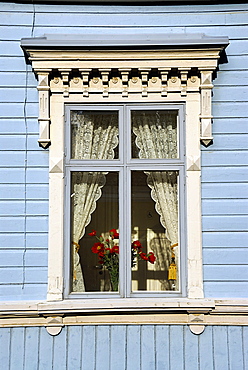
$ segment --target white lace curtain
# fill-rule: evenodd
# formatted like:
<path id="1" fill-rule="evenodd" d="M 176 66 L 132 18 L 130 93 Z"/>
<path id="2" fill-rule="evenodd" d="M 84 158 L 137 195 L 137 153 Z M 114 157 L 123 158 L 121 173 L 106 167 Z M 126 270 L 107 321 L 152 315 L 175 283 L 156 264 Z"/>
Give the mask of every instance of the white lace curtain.
<path id="1" fill-rule="evenodd" d="M 173 113 L 157 111 L 158 112 L 135 111 L 132 118 L 133 131 L 136 137 L 135 143 L 139 149 L 138 158 L 152 159 L 156 158 L 161 159 L 161 158 L 172 159 L 178 157 L 177 141 L 177 116 Z M 160 220 L 162 225 L 166 231 L 166 235 L 171 245 L 178 243 L 178 200 L 177 175 L 177 171 L 146 171 L 148 185 L 151 189 L 151 196 L 155 203 L 156 212 L 160 215 Z M 159 248 L 155 252 L 157 256 L 157 268 L 168 268 L 170 260 L 165 261 L 166 252 Z M 177 252 L 177 248 L 175 248 L 176 260 L 178 259 Z"/>
<path id="2" fill-rule="evenodd" d="M 118 145 L 118 125 L 117 116 L 106 113 L 93 114 L 87 113 L 82 114 L 79 110 L 79 112 L 73 112 L 71 119 L 72 131 L 72 158 L 77 159 L 114 159 L 114 150 Z M 84 280 L 80 262 L 79 249 L 79 243 L 85 232 L 86 226 L 90 223 L 91 215 L 96 208 L 96 202 L 101 196 L 101 189 L 105 183 L 105 176 L 103 172 L 72 172 L 72 218 L 73 222 L 72 229 L 73 257 L 73 291 L 85 291 Z"/>

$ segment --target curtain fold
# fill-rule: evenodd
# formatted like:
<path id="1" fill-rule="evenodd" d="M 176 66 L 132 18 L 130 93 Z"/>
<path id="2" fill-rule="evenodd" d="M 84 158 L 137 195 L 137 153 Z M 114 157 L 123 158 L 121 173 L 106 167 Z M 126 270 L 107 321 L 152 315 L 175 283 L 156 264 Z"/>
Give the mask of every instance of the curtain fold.
<path id="1" fill-rule="evenodd" d="M 177 146 L 177 118 L 176 114 L 159 111 L 135 111 L 132 117 L 132 126 L 133 132 L 136 136 L 135 143 L 138 149 L 138 154 L 139 158 L 154 159 L 172 159 L 178 157 Z M 178 243 L 178 206 L 177 171 L 170 171 L 145 171 L 147 178 L 147 183 L 151 190 L 151 197 L 155 203 L 155 208 L 160 217 L 161 224 L 165 229 L 166 236 L 171 245 Z M 166 254 L 156 250 L 158 258 L 157 265 L 158 268 L 165 265 L 168 269 L 170 261 L 167 256 L 166 263 L 163 259 Z M 177 263 L 178 257 L 178 253 L 177 248 L 174 248 Z"/>
<path id="2" fill-rule="evenodd" d="M 115 155 L 114 149 L 118 146 L 118 118 L 117 114 L 107 113 L 91 113 L 75 111 L 71 115 L 72 135 L 72 139 L 71 143 L 72 149 L 72 158 L 81 160 L 90 159 L 113 159 Z M 80 292 L 85 291 L 84 279 L 79 257 L 80 240 L 84 235 L 86 226 L 90 223 L 92 214 L 96 208 L 96 202 L 101 196 L 101 189 L 104 185 L 106 180 L 105 176 L 106 172 L 86 172 L 72 172 L 72 192 L 71 196 L 72 200 L 72 238 L 73 258 L 72 262 L 73 268 L 73 277 L 72 290 Z"/>

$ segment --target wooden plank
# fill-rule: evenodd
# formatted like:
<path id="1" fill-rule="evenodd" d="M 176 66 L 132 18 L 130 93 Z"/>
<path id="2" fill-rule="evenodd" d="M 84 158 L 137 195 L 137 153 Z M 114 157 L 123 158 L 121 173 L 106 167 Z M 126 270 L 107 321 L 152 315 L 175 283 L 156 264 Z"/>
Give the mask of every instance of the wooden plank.
<path id="1" fill-rule="evenodd" d="M 170 352 L 169 350 L 170 362 L 170 369 L 184 370 L 184 357 L 185 356 L 184 351 L 184 330 L 182 326 L 175 326 L 171 325 L 170 327 L 169 338 Z"/>
<path id="2" fill-rule="evenodd" d="M 94 326 L 84 326 L 83 329 L 83 334 L 82 355 L 82 370 L 95 370 L 96 360 L 96 327 Z"/>
<path id="3" fill-rule="evenodd" d="M 48 168 L 44 167 L 45 168 L 28 168 L 26 174 L 27 172 L 27 183 L 32 184 L 48 184 L 48 180 L 49 176 Z M 1 172 L 1 168 L 0 170 Z"/>
<path id="4" fill-rule="evenodd" d="M 22 266 L 23 262 L 23 251 L 18 250 L 14 249 L 15 250 L 9 250 L 5 248 L 6 249 L 0 250 L 1 256 L 0 263 L 0 267 L 9 267 Z"/>
<path id="5" fill-rule="evenodd" d="M 144 370 L 148 370 L 155 369 L 155 362 L 156 364 L 155 355 L 155 335 L 154 330 L 155 330 L 153 325 L 145 326 L 141 326 L 141 369 Z"/>
<path id="6" fill-rule="evenodd" d="M 31 266 L 33 267 L 26 267 L 25 270 L 25 283 L 33 283 L 37 284 L 42 283 L 47 283 L 47 267 L 35 267 Z"/>
<path id="7" fill-rule="evenodd" d="M 21 327 L 19 327 L 11 329 L 11 334 L 10 351 L 10 355 L 9 353 L 10 359 L 10 363 L 9 370 L 14 370 L 18 369 L 19 370 L 24 369 L 24 353 L 25 333 L 25 328 Z"/>
<path id="8" fill-rule="evenodd" d="M 11 118 L 16 118 L 18 119 L 24 117 L 24 103 L 15 103 L 13 106 L 13 102 L 11 103 L 0 103 L 0 107 L 1 115 L 2 117 Z M 26 107 L 26 117 L 30 119 L 31 118 L 38 118 L 38 103 L 36 104 L 27 102 Z"/>
<path id="9" fill-rule="evenodd" d="M 41 250 L 37 250 L 31 249 L 33 250 L 27 250 L 25 254 L 25 266 L 30 267 L 47 267 L 47 249 Z"/>
<path id="10" fill-rule="evenodd" d="M 248 221 L 246 216 L 242 215 L 236 216 L 238 215 L 226 216 L 223 215 L 219 216 L 204 216 L 202 217 L 202 221 L 203 231 L 243 231 L 247 230 L 247 226 Z"/>
<path id="11" fill-rule="evenodd" d="M 188 327 L 184 327 L 184 331 L 185 351 L 185 357 L 184 362 L 185 360 L 185 365 L 184 369 L 187 370 L 198 370 L 199 368 L 199 362 L 198 364 L 199 359 L 199 355 L 198 342 L 199 336 L 196 335 L 192 333 Z"/>
<path id="12" fill-rule="evenodd" d="M 248 85 L 248 71 L 235 70 L 231 71 L 224 70 L 220 70 L 217 74 L 217 77 L 214 81 L 214 85 L 215 87 L 226 86 L 236 86 L 241 84 L 244 85 Z"/>
<path id="13" fill-rule="evenodd" d="M 244 326 L 246 327 L 242 327 L 242 331 L 243 347 L 244 350 L 243 351 L 242 358 L 243 356 L 244 369 L 248 369 L 248 349 L 247 351 L 248 345 L 248 326 Z"/>
<path id="14" fill-rule="evenodd" d="M 41 149 L 37 150 L 39 151 L 31 151 L 31 150 L 27 152 L 27 165 L 30 166 L 43 167 L 47 167 L 49 162 L 49 151 L 45 151 Z"/>
<path id="15" fill-rule="evenodd" d="M 25 71 L 21 72 L 15 72 L 14 74 L 12 70 L 12 72 L 8 72 L 4 71 L 5 72 L 0 72 L 0 86 L 3 87 L 7 87 L 11 86 L 16 87 L 26 87 L 26 85 L 29 87 L 36 88 L 37 86 L 37 81 L 33 72 L 31 71 L 30 70 L 27 74 Z"/>
<path id="16" fill-rule="evenodd" d="M 222 86 L 215 86 L 213 90 L 213 96 L 212 101 L 213 103 L 218 102 L 247 102 L 248 100 L 248 96 L 247 87 L 243 85 L 239 86 L 229 86 L 228 90 L 226 87 Z"/>
<path id="17" fill-rule="evenodd" d="M 14 88 L 0 88 L 0 98 L 1 102 L 11 103 L 12 102 L 19 103 L 23 103 L 25 98 L 26 92 L 24 88 L 21 88 L 18 87 Z M 38 100 L 38 92 L 36 88 L 28 88 L 27 91 L 27 101 L 29 102 L 36 103 Z"/>
<path id="18" fill-rule="evenodd" d="M 110 329 L 110 362 L 109 369 L 114 370 L 116 369 L 121 370 L 126 370 L 126 326 L 122 325 L 117 325 L 115 326 L 111 326 Z M 135 353 L 134 356 L 136 355 Z"/>
<path id="19" fill-rule="evenodd" d="M 10 361 L 10 340 L 12 328 L 1 328 L 0 331 L 0 363 L 3 369 L 9 369 Z"/>
<path id="20" fill-rule="evenodd" d="M 247 122 L 245 118 L 238 118 L 236 119 L 234 118 L 231 120 L 224 118 L 225 119 L 218 118 L 214 118 L 213 123 L 213 135 L 220 134 L 229 134 L 240 133 L 244 133 L 246 132 L 246 128 Z M 247 62 L 248 64 L 248 60 L 247 58 Z"/>
<path id="21" fill-rule="evenodd" d="M 208 149 L 208 151 L 206 151 L 202 152 L 202 165 L 203 167 L 208 166 L 234 166 L 247 165 L 248 159 L 248 152 L 245 150 L 241 151 L 235 150 L 237 151 L 212 151 Z"/>
<path id="22" fill-rule="evenodd" d="M 205 265 L 204 268 L 204 280 L 207 281 L 248 281 L 248 270 L 247 265 L 225 265 L 219 264 L 221 265 Z"/>
<path id="23" fill-rule="evenodd" d="M 205 215 L 247 215 L 248 213 L 248 199 L 220 199 L 222 200 L 216 199 L 204 199 L 202 202 L 202 213 Z"/>
<path id="24" fill-rule="evenodd" d="M 7 249 L 10 248 L 24 248 L 24 239 L 25 237 L 23 232 L 21 233 L 0 233 L 0 245 Z"/>
<path id="25" fill-rule="evenodd" d="M 237 183 L 233 182 L 231 183 L 203 183 L 202 186 L 202 197 L 205 198 L 232 198 L 237 199 L 242 198 L 242 199 L 247 196 L 247 184 L 243 183 Z"/>
<path id="26" fill-rule="evenodd" d="M 213 363 L 213 339 L 212 326 L 206 326 L 204 332 L 200 335 L 199 336 L 199 370 L 214 370 Z"/>
<path id="27" fill-rule="evenodd" d="M 0 168 L 0 173 L 1 183 L 4 184 L 11 184 L 24 183 L 25 175 L 24 169 L 20 168 L 7 168 L 9 169 L 4 168 Z"/>
<path id="28" fill-rule="evenodd" d="M 8 167 L 6 168 L 13 167 L 11 168 L 18 167 L 24 167 L 25 161 L 25 152 L 23 151 L 3 151 L 5 152 L 0 152 L 0 159 L 1 167 Z"/>
<path id="29" fill-rule="evenodd" d="M 232 298 L 238 298 L 236 299 L 243 298 L 248 298 L 247 282 L 236 282 L 238 281 L 232 282 L 222 282 L 214 281 L 208 282 L 210 281 L 204 281 L 204 292 L 206 297 L 211 298 L 227 298 L 225 299 Z M 205 272 L 205 267 L 204 270 Z"/>
<path id="30" fill-rule="evenodd" d="M 0 217 L 0 232 L 23 232 L 24 228 L 24 217 L 16 217 L 10 216 L 12 217 L 3 216 L 5 217 Z"/>
<path id="31" fill-rule="evenodd" d="M 245 185 L 236 183 L 241 182 L 247 182 L 248 174 L 248 168 L 243 166 L 241 167 L 204 167 L 202 170 L 202 182 L 210 184 L 203 184 L 203 189 L 204 191 L 208 189 L 211 190 L 211 186 L 216 187 L 216 191 L 223 186 L 223 192 L 228 191 L 227 186 L 232 188 L 232 182 L 242 187 Z M 246 197 L 248 194 L 248 188 L 246 191 L 244 188 L 244 192 L 236 190 L 237 198 Z M 215 197 L 212 193 L 210 190 L 209 197 Z M 229 183 L 228 185 L 223 183 Z M 221 196 L 222 199 L 225 196 Z M 227 198 L 231 198 L 228 195 Z"/>
<path id="32" fill-rule="evenodd" d="M 244 127 L 244 132 L 241 134 L 215 134 L 214 137 L 214 141 L 212 146 L 211 144 L 211 150 L 229 150 L 242 149 L 246 149 L 248 145 L 248 136 L 245 131 Z M 204 148 L 203 146 L 202 151 L 206 151 L 210 149 L 208 148 Z"/>
<path id="33" fill-rule="evenodd" d="M 223 248 L 221 245 L 217 248 L 204 248 L 203 251 L 203 261 L 204 265 L 235 265 L 233 264 L 241 265 L 248 265 L 248 257 L 247 248 L 237 248 L 236 243 L 231 247 L 227 248 Z"/>
<path id="34" fill-rule="evenodd" d="M 26 203 L 26 209 L 27 215 L 34 215 L 39 216 L 41 215 L 46 216 L 48 213 L 48 201 L 40 200 L 31 200 L 33 201 L 28 200 Z"/>
<path id="35" fill-rule="evenodd" d="M 97 326 L 96 329 L 96 344 L 95 342 L 96 348 L 96 364 L 95 369 L 98 370 L 109 370 L 110 364 L 110 326 L 106 325 L 108 326 Z"/>
<path id="36" fill-rule="evenodd" d="M 12 216 L 20 215 L 24 214 L 25 210 L 25 204 L 23 200 L 8 200 L 10 201 L 4 200 L 6 201 L 2 200 L 4 201 L 0 201 L 0 216 Z"/>
<path id="37" fill-rule="evenodd" d="M 27 327 L 25 330 L 25 344 L 24 365 L 24 369 L 27 369 L 38 370 L 39 363 L 38 358 L 38 346 L 39 332 L 39 328 L 37 327 Z"/>
<path id="38" fill-rule="evenodd" d="M 232 370 L 240 369 L 244 369 L 243 356 L 243 352 L 246 348 L 242 346 L 242 327 L 235 326 L 231 326 L 227 328 L 228 336 L 228 340 L 229 360 L 229 369 Z"/>
<path id="39" fill-rule="evenodd" d="M 27 25 L 25 26 L 30 26 L 30 31 L 33 21 L 33 14 L 28 12 L 26 12 L 25 7 L 22 12 L 0 12 L 0 25 L 5 25 L 14 24 L 18 26 Z"/>
<path id="40" fill-rule="evenodd" d="M 167 325 L 159 325 L 155 326 L 155 358 L 156 362 L 155 366 L 156 370 L 160 370 L 169 369 L 169 326 Z"/>
<path id="41" fill-rule="evenodd" d="M 127 360 L 126 370 L 133 370 L 133 369 L 137 370 L 141 370 L 141 364 L 140 360 L 141 356 L 141 326 L 137 325 L 132 325 L 134 326 L 129 325 L 131 326 L 127 326 L 127 357 L 126 362 Z"/>
<path id="42" fill-rule="evenodd" d="M 45 184 L 28 184 L 26 188 L 26 195 L 28 200 L 32 200 L 39 199 L 48 200 L 49 194 L 48 195 L 49 190 L 47 185 Z"/>
<path id="43" fill-rule="evenodd" d="M 248 233 L 248 232 L 232 232 L 228 231 L 226 232 L 222 232 L 216 231 L 218 232 L 204 232 L 203 235 L 203 242 L 204 248 L 209 248 L 222 246 L 226 248 L 229 247 L 233 248 L 235 245 L 235 248 L 243 248 L 247 247 Z"/>
<path id="44" fill-rule="evenodd" d="M 67 349 L 68 355 L 67 354 L 68 361 L 67 366 L 67 370 L 73 370 L 77 369 L 80 370 L 81 368 L 82 344 L 82 326 L 70 326 L 67 328 L 68 332 L 68 345 Z"/>
<path id="45" fill-rule="evenodd" d="M 230 118 L 234 117 L 235 118 L 243 118 L 247 117 L 247 112 L 248 104 L 246 103 L 234 102 L 233 101 L 231 105 L 230 102 L 213 102 L 212 105 L 212 112 L 214 117 L 219 117 L 223 118 L 225 117 Z M 247 81 L 248 83 L 248 78 Z"/>
<path id="46" fill-rule="evenodd" d="M 177 8 L 176 12 L 168 14 L 162 12 L 154 14 L 153 12 L 149 14 L 143 11 L 139 13 L 139 17 L 134 13 L 128 13 L 124 12 L 119 9 L 117 18 L 104 13 L 98 13 L 97 17 L 91 15 L 93 14 L 81 13 L 57 13 L 56 18 L 52 12 L 42 12 L 36 11 L 35 21 L 37 26 L 53 25 L 59 27 L 66 27 L 72 25 L 78 26 L 85 24 L 92 27 L 96 26 L 107 27 L 111 24 L 113 26 L 122 27 L 163 26 L 164 24 L 174 26 L 179 26 L 183 25 L 191 26 L 214 25 L 212 26 L 238 25 L 247 24 L 247 12 L 245 11 L 238 13 L 230 14 L 222 12 L 217 13 L 213 12 L 204 13 L 199 11 L 195 13 L 179 13 Z M 14 19 L 11 24 L 19 25 L 17 19 Z M 6 24 L 4 16 L 0 24 Z"/>
<path id="47" fill-rule="evenodd" d="M 213 340 L 214 360 L 214 369 L 229 369 L 228 349 L 227 340 L 227 328 L 224 326 L 213 326 Z"/>
<path id="48" fill-rule="evenodd" d="M 43 232 L 41 231 L 47 232 L 48 228 L 48 216 L 39 216 L 35 217 L 29 216 L 26 219 L 26 231 L 29 232 Z"/>
<path id="49" fill-rule="evenodd" d="M 5 135 L 12 134 L 25 134 L 26 132 L 25 122 L 24 119 L 19 119 L 13 118 L 5 119 L 1 117 L 0 120 L 0 133 Z M 37 119 L 27 119 L 26 121 L 28 129 L 28 135 L 30 135 L 30 137 L 35 134 L 38 135 L 39 130 L 38 121 Z"/>
<path id="50" fill-rule="evenodd" d="M 55 336 L 54 337 L 54 346 L 52 369 L 57 369 L 66 370 L 67 368 L 67 330 L 65 327 L 65 329 L 61 331 L 59 335 Z"/>
<path id="51" fill-rule="evenodd" d="M 54 337 L 48 334 L 48 333 L 45 327 L 42 327 L 38 330 L 40 331 L 39 336 L 39 370 L 47 370 L 52 368 L 53 357 L 54 345 Z"/>
<path id="52" fill-rule="evenodd" d="M 24 184 L 20 185 L 22 184 L 16 185 L 18 184 L 10 184 L 7 186 L 4 184 L 0 184 L 0 199 L 8 200 L 17 199 L 15 200 L 20 200 L 24 199 L 25 195 L 25 191 Z"/>
<path id="53" fill-rule="evenodd" d="M 47 248 L 48 242 L 48 233 L 47 231 L 43 233 L 36 233 L 38 232 L 31 233 L 27 233 L 26 236 L 26 247 L 29 248 Z"/>

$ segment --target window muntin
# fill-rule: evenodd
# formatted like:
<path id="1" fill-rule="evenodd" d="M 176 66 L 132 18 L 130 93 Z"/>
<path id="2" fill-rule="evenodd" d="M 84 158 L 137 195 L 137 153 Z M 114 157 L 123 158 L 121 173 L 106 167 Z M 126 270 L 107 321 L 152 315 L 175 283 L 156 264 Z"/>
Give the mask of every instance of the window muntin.
<path id="1" fill-rule="evenodd" d="M 181 246 L 171 250 L 171 245 L 178 243 L 181 237 L 182 215 L 178 213 L 179 203 L 183 198 L 183 191 L 182 180 L 184 176 L 184 162 L 178 158 L 178 153 L 182 154 L 183 143 L 179 139 L 182 135 L 182 106 L 177 106 L 172 110 L 170 105 L 159 107 L 142 106 L 142 112 L 148 112 L 148 117 L 158 116 L 157 112 L 163 116 L 163 120 L 166 124 L 166 115 L 168 111 L 169 122 L 173 121 L 174 137 L 172 141 L 173 151 L 175 158 L 139 158 L 139 154 L 134 159 L 132 156 L 134 143 L 132 126 L 136 124 L 135 119 L 140 116 L 141 108 L 129 106 L 122 108 L 118 107 L 119 113 L 119 123 L 115 122 L 115 127 L 119 126 L 119 132 L 115 131 L 119 137 L 119 159 L 115 157 L 103 159 L 94 157 L 91 161 L 86 158 L 78 159 L 70 158 L 66 164 L 67 171 L 72 172 L 72 184 L 70 194 L 71 198 L 75 198 L 72 202 L 72 226 L 73 222 L 73 202 L 78 197 L 75 193 L 73 177 L 79 177 L 83 174 L 93 178 L 98 174 L 105 178 L 102 182 L 106 185 L 99 185 L 101 194 L 95 201 L 96 210 L 89 215 L 90 220 L 86 226 L 82 237 L 76 242 L 72 227 L 71 236 L 72 252 L 70 274 L 71 285 L 69 291 L 75 296 L 111 296 L 119 293 L 121 297 L 150 295 L 174 293 L 181 295 L 180 271 L 182 263 L 179 253 Z M 106 240 L 109 229 L 118 229 L 121 238 L 114 242 L 120 247 L 119 264 L 119 283 L 118 290 L 112 291 L 109 272 L 98 264 L 97 255 L 93 255 L 91 248 L 96 240 L 91 239 L 88 234 L 93 230 L 97 230 L 98 236 L 101 234 Z M 168 239 L 168 231 L 161 221 L 164 217 L 157 210 L 162 207 L 151 198 L 152 189 L 148 179 L 154 174 L 158 177 L 162 175 L 167 178 L 174 177 L 175 192 L 173 209 L 177 211 L 174 216 L 177 222 L 175 229 L 176 238 Z M 152 251 L 151 245 L 154 241 L 154 231 L 147 226 L 146 238 L 142 252 L 148 254 L 158 248 L 155 264 L 140 260 L 131 270 L 132 260 L 131 243 L 137 239 L 138 232 L 144 240 L 144 231 L 141 231 L 133 216 L 138 209 L 142 210 L 140 218 L 148 218 L 152 214 L 156 222 L 157 229 L 155 233 L 159 235 L 160 251 L 155 241 Z M 87 107 L 68 107 L 69 117 L 75 117 L 75 115 L 87 116 L 88 111 L 96 117 L 100 116 L 102 112 L 110 116 L 113 111 L 116 115 L 117 110 L 112 107 L 106 107 L 103 111 L 102 106 L 96 107 L 89 106 Z M 107 193 L 109 198 L 116 199 L 111 203 L 105 203 L 105 208 L 113 207 L 117 197 L 119 191 L 119 206 L 115 207 L 115 212 L 108 212 L 111 216 L 103 216 L 103 206 Z M 168 281 L 168 270 L 175 251 L 176 253 L 177 279 Z M 138 204 L 137 199 L 143 196 L 143 188 L 147 188 L 146 197 L 149 204 L 148 213 L 143 213 L 143 207 Z M 114 177 L 118 178 L 118 186 L 110 191 L 107 190 Z M 135 183 L 135 177 L 142 179 L 142 185 L 137 187 Z M 76 285 L 74 279 L 78 272 L 82 275 Z M 141 148 L 136 147 L 135 152 L 139 153 Z M 78 139 L 72 138 L 70 143 Z M 82 252 L 87 247 L 87 253 Z M 178 192 L 179 182 L 181 190 Z M 141 275 L 145 269 L 146 273 Z M 88 252 L 89 257 L 85 258 Z M 111 162 L 115 158 L 117 161 Z M 101 220 L 100 224 L 96 220 Z M 69 148 L 69 157 L 71 152 Z M 155 167 L 158 171 L 154 171 Z"/>

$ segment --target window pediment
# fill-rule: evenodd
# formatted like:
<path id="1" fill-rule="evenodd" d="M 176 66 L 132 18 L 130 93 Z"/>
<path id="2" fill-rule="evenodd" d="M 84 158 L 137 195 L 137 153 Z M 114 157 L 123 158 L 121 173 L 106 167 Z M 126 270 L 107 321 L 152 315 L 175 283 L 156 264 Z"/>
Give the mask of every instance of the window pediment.
<path id="1" fill-rule="evenodd" d="M 51 94 L 63 94 L 66 102 L 70 102 L 70 97 L 84 102 L 104 100 L 112 102 L 122 98 L 128 98 L 134 101 L 161 100 L 182 102 L 187 100 L 188 96 L 199 95 L 201 105 L 199 115 L 201 127 L 201 141 L 205 146 L 212 142 L 211 120 L 212 122 L 211 103 L 212 77 L 218 65 L 221 53 L 228 44 L 228 37 L 208 37 L 203 34 L 165 35 L 160 35 L 133 37 L 129 35 L 102 36 L 66 35 L 48 35 L 38 38 L 23 39 L 21 44 L 38 78 L 38 86 L 40 107 L 39 111 L 40 133 L 39 144 L 46 148 L 50 143 L 50 136 L 49 131 L 50 119 L 49 98 Z"/>

